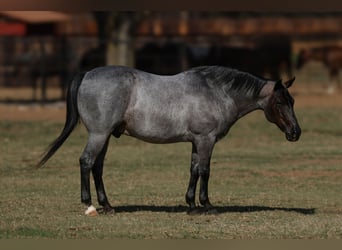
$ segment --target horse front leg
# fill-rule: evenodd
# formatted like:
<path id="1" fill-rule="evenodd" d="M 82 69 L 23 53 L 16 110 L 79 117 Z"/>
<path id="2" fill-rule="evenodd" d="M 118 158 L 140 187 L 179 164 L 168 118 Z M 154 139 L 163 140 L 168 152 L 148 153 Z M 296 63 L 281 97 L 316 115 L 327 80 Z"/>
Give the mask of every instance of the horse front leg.
<path id="1" fill-rule="evenodd" d="M 204 213 L 215 213 L 216 211 L 213 207 L 209 200 L 208 189 L 208 183 L 210 175 L 210 161 L 212 153 L 213 148 L 215 143 L 215 138 L 202 138 L 194 143 L 195 153 L 193 153 L 192 161 L 196 164 L 192 164 L 192 168 L 190 181 L 188 190 L 187 195 L 187 201 L 190 206 L 190 213 L 195 213 L 199 212 L 201 213 L 203 209 L 199 209 L 199 211 L 196 211 L 194 199 L 197 180 L 200 178 L 200 186 L 199 199 L 200 203 L 204 208 Z"/>
<path id="2" fill-rule="evenodd" d="M 191 213 L 196 207 L 195 201 L 195 197 L 197 182 L 199 178 L 199 174 L 198 170 L 199 164 L 199 159 L 196 146 L 193 143 L 192 148 L 191 162 L 190 173 L 190 178 L 188 188 L 186 194 L 186 202 L 188 203 L 189 207 L 189 213 Z"/>
<path id="3" fill-rule="evenodd" d="M 199 199 L 200 203 L 204 208 L 206 213 L 210 214 L 214 214 L 217 213 L 213 206 L 210 202 L 208 192 L 208 185 L 210 174 L 210 163 L 212 151 L 214 146 L 214 142 L 207 141 L 203 146 L 200 152 L 199 177 L 200 175 L 200 188 Z"/>

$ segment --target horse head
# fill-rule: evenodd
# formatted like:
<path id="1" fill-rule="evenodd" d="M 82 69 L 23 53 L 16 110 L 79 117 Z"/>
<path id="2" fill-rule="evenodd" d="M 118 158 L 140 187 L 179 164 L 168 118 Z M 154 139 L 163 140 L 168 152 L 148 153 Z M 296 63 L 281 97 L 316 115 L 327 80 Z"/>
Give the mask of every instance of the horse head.
<path id="1" fill-rule="evenodd" d="M 284 132 L 287 140 L 290 141 L 297 141 L 301 134 L 301 129 L 299 125 L 293 108 L 294 106 L 294 100 L 288 91 L 288 90 L 292 85 L 295 79 L 295 77 L 283 84 L 280 80 L 275 83 L 273 91 L 268 100 L 268 102 L 264 109 L 264 112 L 267 119 L 269 121 L 276 124 L 280 129 L 280 130 Z"/>

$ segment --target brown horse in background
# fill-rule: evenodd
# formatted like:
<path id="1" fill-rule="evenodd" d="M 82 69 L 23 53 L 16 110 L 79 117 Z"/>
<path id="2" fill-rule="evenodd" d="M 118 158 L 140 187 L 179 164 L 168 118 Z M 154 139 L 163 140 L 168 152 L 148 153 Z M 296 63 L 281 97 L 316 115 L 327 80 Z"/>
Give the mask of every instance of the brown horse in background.
<path id="1" fill-rule="evenodd" d="M 320 47 L 309 49 L 304 49 L 300 51 L 298 58 L 297 65 L 297 69 L 301 69 L 307 62 L 312 60 L 321 62 L 328 68 L 329 72 L 330 80 L 329 85 L 327 91 L 330 94 L 335 91 L 335 85 L 337 85 L 339 89 L 341 89 L 339 77 L 339 71 L 342 66 L 342 47 L 334 46 L 323 46 L 325 47 Z"/>

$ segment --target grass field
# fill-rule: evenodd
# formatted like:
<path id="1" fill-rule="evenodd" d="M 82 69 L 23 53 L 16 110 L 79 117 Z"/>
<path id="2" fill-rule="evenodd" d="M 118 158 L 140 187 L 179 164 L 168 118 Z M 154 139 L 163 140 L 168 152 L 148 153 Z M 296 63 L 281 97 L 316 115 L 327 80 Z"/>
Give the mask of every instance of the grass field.
<path id="1" fill-rule="evenodd" d="M 33 166 L 45 148 L 58 134 L 63 125 L 61 121 L 0 121 L 0 178 L 1 185 L 0 196 L 0 238 L 41 238 L 102 239 L 106 238 L 143 239 L 185 238 L 224 239 L 342 239 L 342 201 L 341 197 L 342 183 L 342 113 L 340 108 L 329 107 L 323 108 L 307 108 L 301 107 L 296 109 L 298 118 L 303 130 L 301 139 L 295 143 L 286 142 L 284 135 L 274 125 L 267 123 L 262 112 L 255 112 L 238 121 L 228 136 L 216 145 L 212 159 L 212 169 L 209 184 L 209 193 L 212 203 L 218 207 L 219 215 L 187 215 L 184 196 L 188 182 L 191 145 L 184 143 L 165 145 L 148 144 L 129 137 L 112 138 L 105 163 L 104 178 L 108 196 L 117 213 L 113 215 L 102 215 L 95 217 L 87 217 L 83 215 L 85 208 L 80 201 L 80 184 L 78 159 L 86 142 L 85 130 L 81 125 L 43 169 L 35 170 Z M 92 187 L 93 201 L 97 200 Z"/>

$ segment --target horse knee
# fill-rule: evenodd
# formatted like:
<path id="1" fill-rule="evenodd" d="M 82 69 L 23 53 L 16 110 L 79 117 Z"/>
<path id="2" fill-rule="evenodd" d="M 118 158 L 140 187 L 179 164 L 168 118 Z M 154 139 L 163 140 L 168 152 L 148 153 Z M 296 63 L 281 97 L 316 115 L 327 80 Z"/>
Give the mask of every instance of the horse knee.
<path id="1" fill-rule="evenodd" d="M 81 169 L 88 170 L 90 171 L 92 168 L 94 164 L 94 160 L 92 160 L 90 156 L 87 154 L 82 155 L 79 159 L 79 161 Z"/>

